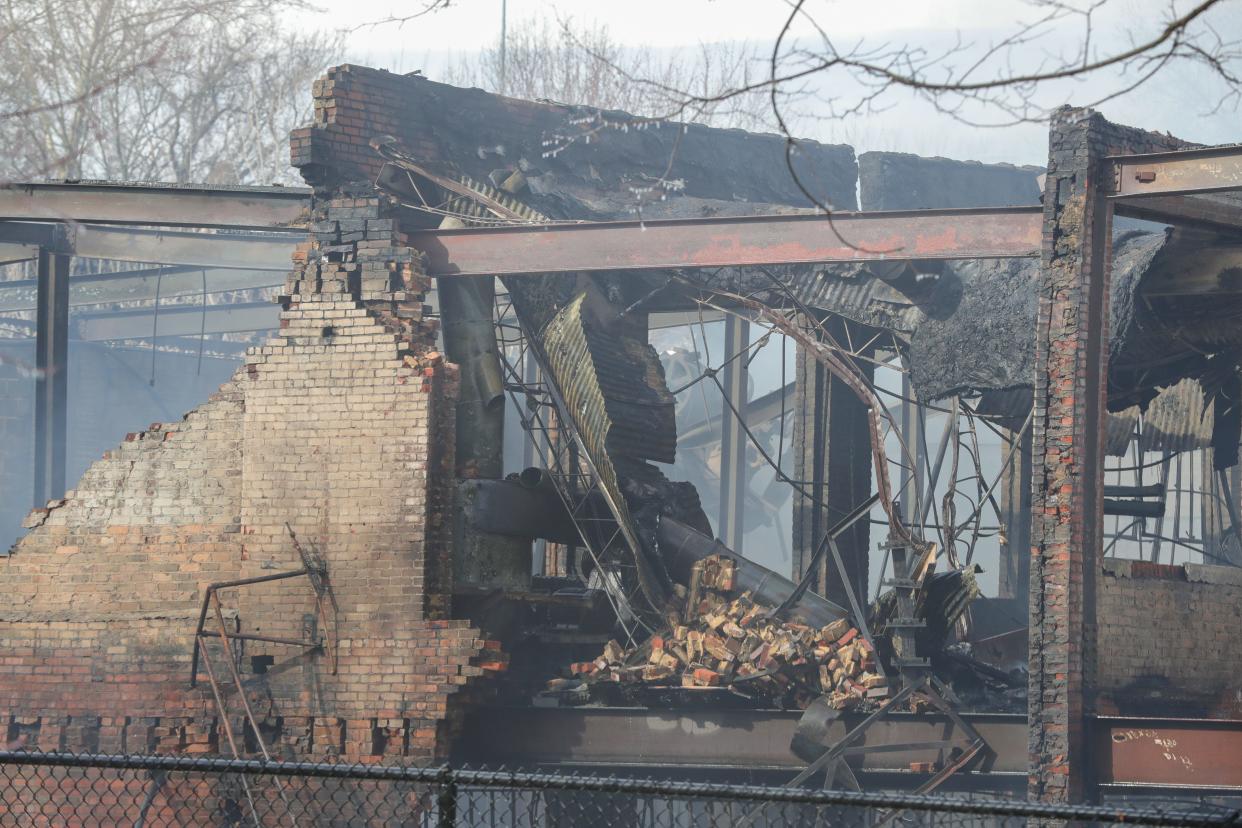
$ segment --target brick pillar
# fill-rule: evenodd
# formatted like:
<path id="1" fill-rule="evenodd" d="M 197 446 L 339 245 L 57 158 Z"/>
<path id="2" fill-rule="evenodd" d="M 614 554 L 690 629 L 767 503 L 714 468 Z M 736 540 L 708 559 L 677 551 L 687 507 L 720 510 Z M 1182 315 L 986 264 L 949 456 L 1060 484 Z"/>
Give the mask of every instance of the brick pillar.
<path id="1" fill-rule="evenodd" d="M 1111 124 L 1095 112 L 1065 107 L 1056 114 L 1051 125 L 1048 169 L 1044 195 L 1044 229 L 1036 351 L 1032 460 L 1029 733 L 1030 798 L 1050 802 L 1078 801 L 1092 792 L 1091 765 L 1085 729 L 1095 668 L 1095 584 L 1100 564 L 1102 517 L 1102 430 L 1106 399 L 1111 211 L 1105 195 L 1111 184 L 1107 155 L 1171 150 L 1183 144 L 1176 139 Z"/>
<path id="2" fill-rule="evenodd" d="M 794 492 L 793 519 L 794 580 L 802 577 L 826 530 L 840 521 L 871 494 L 871 438 L 866 407 L 851 390 L 799 347 L 796 362 L 793 445 L 794 465 L 792 476 L 814 500 Z M 860 601 L 866 602 L 870 541 L 869 522 L 863 517 L 837 540 L 843 561 Z M 829 553 L 810 588 L 842 606 L 850 606 Z M 824 324 L 838 342 L 846 344 L 845 321 L 832 316 Z M 859 367 L 869 378 L 874 370 L 871 363 L 859 362 Z"/>
<path id="3" fill-rule="evenodd" d="M 1104 359 L 1101 348 L 1107 320 L 1102 312 L 1107 300 L 1108 208 L 1099 191 L 1101 169 L 1094 142 L 1098 116 L 1075 110 L 1061 110 L 1052 124 L 1044 208 L 1044 236 L 1036 346 L 1032 466 L 1033 496 L 1030 619 L 1029 759 L 1031 767 L 1030 794 L 1037 800 L 1061 802 L 1081 800 L 1086 772 L 1084 727 L 1084 649 L 1090 649 L 1089 605 L 1094 601 L 1094 560 L 1098 553 L 1101 512 L 1098 441 L 1103 393 Z"/>

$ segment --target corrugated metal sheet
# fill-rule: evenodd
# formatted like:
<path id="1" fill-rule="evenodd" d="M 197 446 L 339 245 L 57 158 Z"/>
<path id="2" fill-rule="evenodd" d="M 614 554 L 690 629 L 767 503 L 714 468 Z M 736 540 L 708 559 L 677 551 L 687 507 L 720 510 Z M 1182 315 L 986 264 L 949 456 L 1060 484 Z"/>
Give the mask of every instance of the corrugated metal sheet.
<path id="1" fill-rule="evenodd" d="M 1142 429 L 1139 441 L 1140 450 L 1176 452 L 1210 448 L 1214 419 L 1214 404 L 1206 400 L 1199 380 L 1188 378 L 1162 390 L 1151 402 L 1142 414 Z M 1132 407 L 1109 415 L 1106 451 L 1110 456 L 1122 456 L 1128 451 L 1140 414 L 1139 406 Z"/>
<path id="2" fill-rule="evenodd" d="M 781 274 L 782 279 L 799 301 L 807 305 L 823 309 L 860 323 L 905 333 L 914 329 L 924 318 L 923 312 L 907 297 L 882 280 L 874 277 L 862 267 L 850 265 L 814 268 L 788 268 Z"/>
<path id="3" fill-rule="evenodd" d="M 1178 452 L 1210 447 L 1213 424 L 1213 403 L 1205 403 L 1201 384 L 1195 379 L 1186 379 L 1162 390 L 1143 413 L 1137 405 L 1118 412 L 1109 413 L 1106 422 L 1105 451 L 1110 456 L 1123 456 L 1128 453 L 1142 412 L 1141 450 Z M 1032 394 L 1030 389 L 1020 388 L 1003 391 L 985 391 L 973 405 L 978 413 L 1002 419 L 1002 424 L 1011 429 L 1019 428 L 1030 410 Z"/>
<path id="4" fill-rule="evenodd" d="M 1140 448 L 1144 451 L 1185 451 L 1210 447 L 1214 418 L 1213 404 L 1205 402 L 1203 390 L 1198 380 L 1188 378 L 1163 390 L 1150 404 L 1144 413 Z"/>
<path id="5" fill-rule="evenodd" d="M 1108 413 L 1106 421 L 1105 449 L 1106 455 L 1121 457 L 1127 453 L 1138 421 L 1140 410 L 1138 406 L 1133 406 L 1120 412 Z"/>
<path id="6" fill-rule="evenodd" d="M 613 504 L 614 516 L 632 538 L 638 539 L 643 537 L 623 495 L 621 482 L 612 454 L 616 442 L 619 454 L 626 456 L 627 450 L 638 448 L 633 421 L 623 415 L 617 420 L 627 424 L 617 428 L 611 410 L 619 407 L 608 402 L 610 395 L 628 390 L 636 399 L 649 398 L 655 392 L 645 385 L 641 391 L 633 384 L 634 366 L 625 364 L 622 355 L 615 351 L 616 339 L 609 347 L 593 346 L 584 317 L 585 291 L 557 313 L 541 334 L 541 343 L 547 359 L 546 368 L 554 378 L 574 427 L 598 475 L 599 483 Z M 656 602 L 664 592 L 664 580 L 646 559 L 645 549 L 633 549 L 638 576 L 645 593 Z M 675 415 L 670 403 L 668 415 L 675 444 Z M 608 375 L 609 390 L 605 390 L 600 381 L 601 375 Z"/>

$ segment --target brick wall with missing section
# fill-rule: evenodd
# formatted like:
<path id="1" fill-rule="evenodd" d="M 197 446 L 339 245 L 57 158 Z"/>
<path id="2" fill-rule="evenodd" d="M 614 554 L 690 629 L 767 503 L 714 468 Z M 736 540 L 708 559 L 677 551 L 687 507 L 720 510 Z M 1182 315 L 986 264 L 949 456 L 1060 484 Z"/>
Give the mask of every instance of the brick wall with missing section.
<path id="1" fill-rule="evenodd" d="M 152 424 L 95 463 L 66 497 L 30 514 L 27 534 L 0 564 L 5 591 L 0 606 L 0 718 L 10 739 L 43 749 L 211 753 L 254 752 L 261 745 L 277 756 L 429 760 L 446 755 L 460 707 L 482 677 L 504 669 L 506 659 L 466 621 L 450 618 L 449 517 L 457 372 L 434 349 L 436 322 L 425 317 L 424 294 L 429 285 L 416 256 L 396 241 L 397 228 L 385 205 L 366 185 L 316 191 L 310 240 L 298 250 L 283 294 L 280 331 L 262 347 L 251 349 L 234 378 L 179 423 Z M 317 617 L 314 593 L 303 577 L 221 591 L 226 633 L 295 640 L 332 639 L 336 652 L 252 639 L 231 641 L 244 698 L 238 698 L 218 634 L 201 640 L 204 659 L 214 663 L 222 701 L 218 704 L 200 666 L 198 687 L 189 686 L 199 601 L 208 584 L 298 569 L 301 565 L 285 524 L 324 564 L 337 607 L 327 620 Z"/>

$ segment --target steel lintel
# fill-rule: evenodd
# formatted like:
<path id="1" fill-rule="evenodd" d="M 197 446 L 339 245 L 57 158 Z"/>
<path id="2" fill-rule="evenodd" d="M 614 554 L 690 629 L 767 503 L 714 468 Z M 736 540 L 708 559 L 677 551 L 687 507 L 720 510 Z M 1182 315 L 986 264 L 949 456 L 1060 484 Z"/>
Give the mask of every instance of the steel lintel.
<path id="1" fill-rule="evenodd" d="M 593 271 L 795 264 L 887 260 L 1034 257 L 1040 252 L 1043 211 L 1038 207 L 924 210 L 895 212 L 810 214 L 698 219 L 548 224 L 418 231 L 407 234 L 405 243 L 427 255 L 429 274 L 437 277 L 482 275 L 495 276 Z"/>
<path id="2" fill-rule="evenodd" d="M 41 182 L 0 185 L 0 219 L 31 221 L 65 221 L 82 223 L 248 229 L 273 229 L 306 223 L 311 191 L 305 188 L 267 187 L 211 187 L 195 185 L 147 184 L 121 184 L 102 182 Z"/>
<path id="3" fill-rule="evenodd" d="M 1242 144 L 1198 149 L 1125 156 L 1112 156 L 1105 160 L 1113 166 L 1111 197 L 1152 196 L 1203 193 L 1242 189 Z"/>
<path id="4" fill-rule="evenodd" d="M 1242 721 L 1230 720 L 1156 719 L 1143 718 L 1101 717 L 1096 719 L 1092 728 L 1094 747 L 1102 784 L 1151 787 L 1226 789 L 1242 789 Z"/>

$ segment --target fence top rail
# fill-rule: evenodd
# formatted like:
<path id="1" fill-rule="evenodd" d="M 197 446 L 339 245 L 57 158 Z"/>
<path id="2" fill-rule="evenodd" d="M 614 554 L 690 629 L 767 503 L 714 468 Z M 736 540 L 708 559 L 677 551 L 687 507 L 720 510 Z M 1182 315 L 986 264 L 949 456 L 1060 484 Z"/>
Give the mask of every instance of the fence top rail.
<path id="1" fill-rule="evenodd" d="M 299 762 L 175 755 L 113 754 L 25 751 L 0 751 L 0 768 L 11 765 L 22 766 L 192 772 L 216 774 L 235 773 L 292 777 L 314 777 L 419 783 L 482 788 L 544 790 L 726 800 L 744 800 L 815 805 L 833 805 L 968 814 L 1166 826 L 1242 826 L 1242 810 L 1217 808 L 1210 811 L 1167 808 L 1121 809 L 1102 806 L 1035 803 L 1000 799 L 957 799 L 943 796 L 629 778 L 499 769 L 455 767 L 449 765 L 407 766 L 322 762 Z"/>

